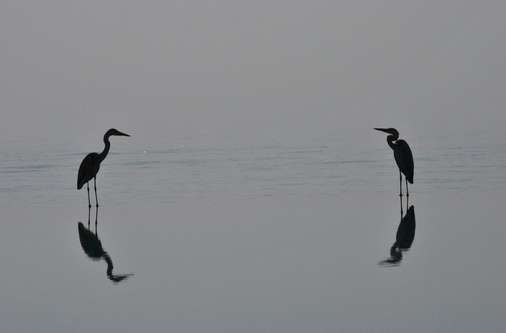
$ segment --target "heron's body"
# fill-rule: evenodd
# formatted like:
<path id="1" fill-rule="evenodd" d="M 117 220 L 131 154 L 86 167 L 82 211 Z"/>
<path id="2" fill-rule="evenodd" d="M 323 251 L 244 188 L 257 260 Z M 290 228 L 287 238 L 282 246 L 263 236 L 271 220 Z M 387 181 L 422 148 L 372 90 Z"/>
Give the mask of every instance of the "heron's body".
<path id="1" fill-rule="evenodd" d="M 100 260 L 105 252 L 99 239 L 97 235 L 85 227 L 80 221 L 78 225 L 79 238 L 82 248 L 88 257 L 94 260 Z"/>
<path id="2" fill-rule="evenodd" d="M 393 128 L 383 129 L 385 128 L 374 128 L 377 130 L 391 134 L 387 138 L 387 142 L 390 148 L 393 150 L 394 154 L 395 161 L 399 169 L 400 177 L 400 196 L 402 196 L 402 178 L 401 174 L 405 175 L 406 183 L 406 188 L 407 194 L 409 197 L 408 182 L 413 185 L 414 179 L 414 164 L 412 151 L 406 141 L 399 139 L 399 134 L 397 130 Z"/>
<path id="3" fill-rule="evenodd" d="M 414 170 L 414 165 L 412 153 L 410 148 L 406 141 L 402 140 L 397 140 L 395 143 L 395 148 L 393 148 L 395 161 L 400 171 L 405 177 L 407 181 L 411 184 L 413 184 Z"/>
<path id="4" fill-rule="evenodd" d="M 409 250 L 411 247 L 415 237 L 416 224 L 414 206 L 410 206 L 404 217 L 402 218 L 397 230 L 396 236 L 396 240 L 395 244 L 400 250 L 405 251 Z"/>
<path id="5" fill-rule="evenodd" d="M 78 190 L 82 188 L 82 187 L 96 176 L 100 168 L 100 164 L 102 161 L 98 153 L 90 153 L 82 161 L 78 172 L 77 187 Z"/>
<path id="6" fill-rule="evenodd" d="M 91 153 L 86 156 L 81 163 L 79 168 L 77 180 L 77 190 L 81 189 L 86 183 L 87 185 L 89 208 L 91 205 L 89 194 L 89 181 L 94 180 L 94 184 L 96 203 L 97 208 L 98 206 L 98 200 L 96 186 L 96 176 L 100 168 L 100 164 L 106 157 L 110 149 L 110 145 L 109 136 L 130 136 L 115 129 L 109 129 L 105 134 L 103 139 L 105 147 L 101 153 Z"/>

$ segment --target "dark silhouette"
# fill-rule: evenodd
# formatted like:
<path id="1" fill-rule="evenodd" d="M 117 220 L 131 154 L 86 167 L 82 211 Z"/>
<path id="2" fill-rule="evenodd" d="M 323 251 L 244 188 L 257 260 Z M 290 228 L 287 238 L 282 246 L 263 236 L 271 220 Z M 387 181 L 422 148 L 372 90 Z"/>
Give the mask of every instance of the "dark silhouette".
<path id="1" fill-rule="evenodd" d="M 390 249 L 390 258 L 384 260 L 379 263 L 382 266 L 395 266 L 399 265 L 403 258 L 401 250 L 397 247 L 395 242 Z"/>
<path id="2" fill-rule="evenodd" d="M 123 274 L 119 275 L 113 273 L 113 263 L 110 257 L 107 252 L 103 249 L 102 245 L 97 233 L 97 227 L 98 209 L 96 210 L 95 227 L 95 233 L 92 232 L 90 226 L 90 208 L 88 211 L 88 229 L 80 222 L 78 222 L 78 230 L 80 243 L 82 248 L 88 257 L 94 261 L 98 261 L 104 259 L 107 265 L 106 273 L 109 280 L 110 280 L 114 283 L 118 283 L 124 280 L 133 275 L 134 274 Z"/>
<path id="3" fill-rule="evenodd" d="M 402 196 L 402 174 L 404 174 L 406 181 L 406 188 L 407 196 L 409 196 L 408 182 L 413 184 L 414 168 L 413 156 L 410 148 L 406 141 L 402 140 L 403 139 L 399 140 L 399 135 L 398 131 L 394 128 L 376 128 L 374 129 L 380 131 L 391 134 L 387 136 L 387 142 L 394 152 L 394 157 L 397 165 L 399 169 L 400 183 L 400 196 Z"/>
<path id="4" fill-rule="evenodd" d="M 390 258 L 382 261 L 378 264 L 385 266 L 394 266 L 399 265 L 403 258 L 402 252 L 408 251 L 411 247 L 413 243 L 415 236 L 416 225 L 414 205 L 410 206 L 407 211 L 405 216 L 403 218 L 402 199 L 401 200 L 401 220 L 396 233 L 396 240 L 390 249 Z M 407 207 L 409 204 L 407 200 L 406 205 Z"/>
<path id="5" fill-rule="evenodd" d="M 101 162 L 104 160 L 108 153 L 110 148 L 109 136 L 130 136 L 115 129 L 109 129 L 105 134 L 103 138 L 105 145 L 104 150 L 100 153 L 91 153 L 86 156 L 81 163 L 79 168 L 77 182 L 77 188 L 78 190 L 82 188 L 85 183 L 87 186 L 89 208 L 91 206 L 89 190 L 89 186 L 88 182 L 92 179 L 94 180 L 94 186 L 96 202 L 96 207 L 99 207 L 98 201 L 96 185 L 96 176 L 99 170 Z"/>

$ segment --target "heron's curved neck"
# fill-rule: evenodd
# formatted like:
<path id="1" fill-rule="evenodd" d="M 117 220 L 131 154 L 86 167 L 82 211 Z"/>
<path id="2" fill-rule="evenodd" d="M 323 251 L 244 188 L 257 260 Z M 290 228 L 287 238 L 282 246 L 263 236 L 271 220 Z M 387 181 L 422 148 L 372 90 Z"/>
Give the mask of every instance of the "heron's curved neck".
<path id="1" fill-rule="evenodd" d="M 107 264 L 107 269 L 106 274 L 109 280 L 110 280 L 115 283 L 118 283 L 124 280 L 133 275 L 134 274 L 121 274 L 119 275 L 113 274 L 113 264 L 111 259 L 107 252 L 105 252 L 102 256 L 106 262 Z"/>
<path id="2" fill-rule="evenodd" d="M 100 159 L 100 161 L 103 161 L 107 155 L 110 149 L 110 145 L 109 136 L 105 135 L 104 134 L 104 138 L 103 138 L 105 146 L 103 150 L 99 155 Z"/>
<path id="3" fill-rule="evenodd" d="M 111 277 L 112 275 L 113 268 L 113 264 L 111 259 L 107 252 L 104 251 L 103 255 L 102 256 L 103 258 L 106 262 L 107 266 L 107 270 L 106 272 L 108 277 Z"/>
<path id="4" fill-rule="evenodd" d="M 393 135 L 389 135 L 388 137 L 387 135 L 387 142 L 389 146 L 393 149 L 395 149 L 396 145 L 394 141 L 397 141 L 398 140 L 398 136 Z"/>

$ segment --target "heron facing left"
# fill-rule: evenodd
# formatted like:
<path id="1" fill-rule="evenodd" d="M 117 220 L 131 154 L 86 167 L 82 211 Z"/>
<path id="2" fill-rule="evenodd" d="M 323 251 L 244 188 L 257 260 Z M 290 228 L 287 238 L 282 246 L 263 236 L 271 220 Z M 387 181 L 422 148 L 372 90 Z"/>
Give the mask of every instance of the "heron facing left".
<path id="1" fill-rule="evenodd" d="M 387 142 L 390 148 L 393 150 L 394 154 L 395 161 L 399 169 L 400 189 L 400 195 L 402 198 L 402 174 L 404 174 L 406 182 L 406 188 L 407 196 L 409 196 L 408 182 L 413 184 L 414 168 L 414 164 L 412 152 L 409 146 L 405 140 L 399 139 L 399 132 L 394 128 L 373 128 L 376 130 L 389 134 L 387 137 Z"/>
<path id="2" fill-rule="evenodd" d="M 96 183 L 96 176 L 99 170 L 101 162 L 105 159 L 110 149 L 110 145 L 109 136 L 131 136 L 127 134 L 119 131 L 115 129 L 109 129 L 104 135 L 103 139 L 105 146 L 102 152 L 100 153 L 93 152 L 88 154 L 83 160 L 80 165 L 78 173 L 77 184 L 77 189 L 80 190 L 85 184 L 87 185 L 88 199 L 88 207 L 91 207 L 91 204 L 89 190 L 89 181 L 94 180 L 94 186 L 96 203 L 96 207 L 99 207 L 98 201 Z"/>

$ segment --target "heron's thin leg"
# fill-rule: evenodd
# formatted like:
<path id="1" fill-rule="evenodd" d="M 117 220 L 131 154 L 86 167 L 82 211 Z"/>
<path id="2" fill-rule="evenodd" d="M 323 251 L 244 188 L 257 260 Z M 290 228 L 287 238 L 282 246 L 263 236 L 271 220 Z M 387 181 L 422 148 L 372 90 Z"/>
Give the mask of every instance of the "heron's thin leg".
<path id="1" fill-rule="evenodd" d="M 400 192 L 399 196 L 402 197 L 402 174 L 399 169 L 400 188 Z"/>
<path id="2" fill-rule="evenodd" d="M 402 221 L 403 213 L 403 208 L 402 201 L 402 197 L 400 197 L 400 207 L 401 219 Z"/>
<path id="3" fill-rule="evenodd" d="M 87 183 L 87 188 L 88 198 L 89 208 L 91 208 L 91 204 L 89 190 L 89 183 Z"/>
<path id="4" fill-rule="evenodd" d="M 90 213 L 91 207 L 89 207 L 88 212 L 88 230 L 90 227 Z"/>
<path id="5" fill-rule="evenodd" d="M 408 182 L 406 178 L 406 189 L 407 195 L 406 193 L 407 197 L 409 197 L 409 193 Z"/>
<path id="6" fill-rule="evenodd" d="M 95 233 L 98 237 L 97 224 L 98 226 L 98 205 L 96 209 L 95 224 Z"/>
<path id="7" fill-rule="evenodd" d="M 96 207 L 99 207 L 98 199 L 97 194 L 96 181 L 96 177 L 94 177 L 94 186 L 96 201 Z"/>

